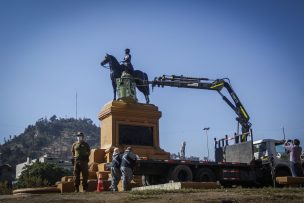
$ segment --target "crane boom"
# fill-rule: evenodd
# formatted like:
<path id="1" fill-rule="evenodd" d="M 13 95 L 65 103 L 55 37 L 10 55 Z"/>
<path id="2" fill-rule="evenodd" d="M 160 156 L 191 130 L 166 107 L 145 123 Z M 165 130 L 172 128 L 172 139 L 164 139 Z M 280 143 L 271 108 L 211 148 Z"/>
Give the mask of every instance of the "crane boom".
<path id="1" fill-rule="evenodd" d="M 207 78 L 201 78 L 178 76 L 174 75 L 168 76 L 164 75 L 160 77 L 156 77 L 153 81 L 149 82 L 152 86 L 153 89 L 155 86 L 162 87 L 166 86 L 182 88 L 203 89 L 216 91 L 220 94 L 222 98 L 234 111 L 237 115 L 236 119 L 242 127 L 242 134 L 248 134 L 251 127 L 251 123 L 249 122 L 250 118 L 247 112 L 236 94 L 230 84 L 229 79 L 225 78 L 223 79 L 211 80 Z M 224 88 L 227 90 L 231 97 L 233 101 L 233 103 L 220 91 Z"/>

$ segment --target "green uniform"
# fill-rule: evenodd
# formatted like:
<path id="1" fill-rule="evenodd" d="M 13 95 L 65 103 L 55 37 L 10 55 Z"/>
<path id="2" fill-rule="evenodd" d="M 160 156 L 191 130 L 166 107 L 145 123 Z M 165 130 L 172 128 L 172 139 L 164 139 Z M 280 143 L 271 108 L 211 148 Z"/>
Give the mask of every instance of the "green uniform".
<path id="1" fill-rule="evenodd" d="M 88 164 L 90 152 L 90 148 L 88 144 L 84 141 L 76 141 L 72 146 L 72 153 L 74 160 L 74 182 L 76 191 L 80 190 L 79 189 L 80 181 L 80 173 L 82 173 L 82 179 L 83 177 L 82 183 L 84 191 L 85 190 L 87 190 L 88 170 Z"/>

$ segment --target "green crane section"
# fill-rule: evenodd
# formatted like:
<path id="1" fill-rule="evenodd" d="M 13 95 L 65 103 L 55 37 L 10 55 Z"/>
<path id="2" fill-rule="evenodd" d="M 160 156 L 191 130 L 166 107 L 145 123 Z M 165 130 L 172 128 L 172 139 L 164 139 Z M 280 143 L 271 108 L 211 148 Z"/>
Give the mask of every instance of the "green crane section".
<path id="1" fill-rule="evenodd" d="M 251 128 L 250 117 L 244 107 L 233 89 L 230 84 L 229 79 L 225 78 L 221 79 L 211 80 L 207 78 L 203 78 L 187 77 L 173 75 L 169 76 L 164 75 L 160 77 L 156 77 L 153 81 L 149 82 L 152 86 L 152 88 L 156 87 L 163 87 L 165 86 L 182 88 L 201 89 L 212 90 L 216 91 L 220 94 L 222 98 L 233 110 L 237 115 L 236 119 L 241 126 L 243 135 L 241 141 L 246 141 L 247 135 L 251 134 Z M 228 92 L 233 101 L 231 101 L 221 92 L 224 87 Z"/>

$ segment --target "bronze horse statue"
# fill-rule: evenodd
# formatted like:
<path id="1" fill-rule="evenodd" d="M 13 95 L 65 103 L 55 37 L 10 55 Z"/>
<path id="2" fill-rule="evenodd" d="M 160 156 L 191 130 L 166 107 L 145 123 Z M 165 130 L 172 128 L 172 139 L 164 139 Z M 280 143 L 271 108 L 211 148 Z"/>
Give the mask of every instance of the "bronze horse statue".
<path id="1" fill-rule="evenodd" d="M 114 100 L 116 100 L 116 87 L 117 87 L 116 83 L 116 79 L 121 77 L 122 73 L 125 69 L 124 65 L 119 64 L 119 63 L 115 57 L 111 55 L 107 54 L 106 55 L 104 59 L 101 63 L 101 67 L 102 65 L 103 67 L 107 64 L 109 64 L 110 74 L 110 76 L 112 83 L 114 95 Z M 149 102 L 149 95 L 150 93 L 149 88 L 148 77 L 146 73 L 139 70 L 134 70 L 129 73 L 133 76 L 137 89 L 144 94 L 146 101 L 147 105 Z"/>

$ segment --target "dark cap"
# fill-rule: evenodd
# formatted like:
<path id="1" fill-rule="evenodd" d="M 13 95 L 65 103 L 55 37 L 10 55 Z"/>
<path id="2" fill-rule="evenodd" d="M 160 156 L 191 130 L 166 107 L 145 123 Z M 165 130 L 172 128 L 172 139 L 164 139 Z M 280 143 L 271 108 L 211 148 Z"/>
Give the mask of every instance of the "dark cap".
<path id="1" fill-rule="evenodd" d="M 296 145 L 300 145 L 300 141 L 298 139 L 294 139 L 293 144 Z"/>

